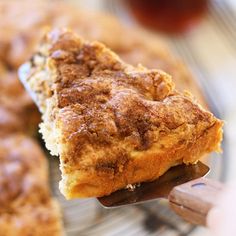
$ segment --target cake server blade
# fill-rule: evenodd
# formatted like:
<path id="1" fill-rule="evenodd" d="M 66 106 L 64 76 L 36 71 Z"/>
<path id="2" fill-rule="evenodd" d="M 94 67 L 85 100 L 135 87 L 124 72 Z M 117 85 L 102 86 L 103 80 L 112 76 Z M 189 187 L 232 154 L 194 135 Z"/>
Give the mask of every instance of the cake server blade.
<path id="1" fill-rule="evenodd" d="M 98 198 L 98 200 L 104 208 L 112 208 L 121 206 L 125 205 L 136 204 L 157 199 L 162 198 L 168 198 L 169 193 L 174 187 L 190 181 L 204 176 L 209 173 L 210 168 L 201 162 L 196 163 L 198 164 L 190 165 L 179 165 L 171 168 L 163 175 L 156 180 L 151 182 L 147 182 L 143 183 L 131 190 L 127 188 L 128 189 L 122 189 L 115 192 L 107 196 L 102 197 Z"/>

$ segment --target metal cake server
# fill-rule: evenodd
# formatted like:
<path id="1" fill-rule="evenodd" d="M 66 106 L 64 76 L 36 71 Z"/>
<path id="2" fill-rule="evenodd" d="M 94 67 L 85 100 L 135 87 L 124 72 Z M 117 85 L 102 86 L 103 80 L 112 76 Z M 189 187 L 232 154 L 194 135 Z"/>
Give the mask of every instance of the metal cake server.
<path id="1" fill-rule="evenodd" d="M 210 172 L 210 168 L 201 162 L 196 163 L 198 164 L 190 165 L 181 165 L 173 167 L 158 179 L 152 182 L 143 183 L 139 186 L 131 190 L 127 189 L 118 190 L 110 195 L 98 198 L 98 201 L 106 208 L 112 208 L 126 205 L 142 203 L 148 201 L 165 198 L 169 200 L 170 207 L 179 215 L 186 220 L 194 224 L 205 225 L 207 215 L 211 208 L 215 206 L 216 204 L 217 197 L 223 188 L 223 184 L 214 180 L 203 178 Z"/>

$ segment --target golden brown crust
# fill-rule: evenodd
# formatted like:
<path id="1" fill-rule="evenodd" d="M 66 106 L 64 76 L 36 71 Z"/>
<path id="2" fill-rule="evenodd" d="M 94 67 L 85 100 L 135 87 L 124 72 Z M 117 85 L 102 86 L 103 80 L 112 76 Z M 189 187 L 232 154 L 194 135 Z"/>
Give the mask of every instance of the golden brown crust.
<path id="1" fill-rule="evenodd" d="M 162 70 L 167 72 L 171 75 L 174 82 L 177 90 L 182 92 L 186 91 L 190 91 L 197 99 L 199 103 L 205 107 L 207 107 L 207 103 L 198 85 L 197 85 L 194 77 L 183 63 L 183 62 L 176 57 L 168 48 L 162 41 L 156 42 L 156 37 L 152 37 L 142 32 L 138 31 L 134 31 L 131 38 L 134 41 L 131 46 L 132 50 L 125 51 L 121 49 L 115 50 L 122 59 L 128 63 L 132 65 L 136 65 L 140 63 L 149 69 L 153 69 L 158 68 Z"/>
<path id="2" fill-rule="evenodd" d="M 1 139 L 0 146 L 0 187 L 1 191 L 0 198 L 0 235 L 3 236 L 34 235 L 38 236 L 45 235 L 62 235 L 60 215 L 58 203 L 51 198 L 47 180 L 47 162 L 40 148 L 32 139 L 20 134 L 15 134 L 13 135 L 5 136 Z"/>
<path id="3" fill-rule="evenodd" d="M 39 50 L 30 61 L 22 67 L 20 74 L 23 81 L 33 95 L 43 114 L 43 122 L 41 128 L 47 147 L 55 154 L 60 154 L 62 176 L 61 191 L 67 198 L 82 197 L 90 197 L 106 195 L 131 183 L 147 181 L 157 178 L 171 166 L 181 163 L 195 163 L 201 156 L 214 150 L 218 150 L 222 134 L 222 122 L 193 102 L 190 96 L 179 93 L 174 90 L 174 85 L 169 75 L 157 70 L 149 70 L 140 66 L 135 68 L 122 62 L 118 57 L 103 45 L 96 42 L 90 43 L 84 41 L 71 32 L 56 30 L 49 33 L 45 38 Z"/>

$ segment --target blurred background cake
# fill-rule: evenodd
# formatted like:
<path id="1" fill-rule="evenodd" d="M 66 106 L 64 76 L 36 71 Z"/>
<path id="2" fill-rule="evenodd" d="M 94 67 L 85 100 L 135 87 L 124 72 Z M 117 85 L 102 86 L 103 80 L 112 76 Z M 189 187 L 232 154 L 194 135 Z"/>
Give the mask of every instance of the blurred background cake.
<path id="1" fill-rule="evenodd" d="M 0 182 L 0 188 L 1 192 L 0 197 L 0 236 L 31 235 L 63 235 L 60 208 L 57 201 L 51 197 L 48 182 L 48 165 L 42 150 L 34 140 L 21 134 L 12 134 L 1 137 L 0 148 L 0 171 L 1 175 Z"/>

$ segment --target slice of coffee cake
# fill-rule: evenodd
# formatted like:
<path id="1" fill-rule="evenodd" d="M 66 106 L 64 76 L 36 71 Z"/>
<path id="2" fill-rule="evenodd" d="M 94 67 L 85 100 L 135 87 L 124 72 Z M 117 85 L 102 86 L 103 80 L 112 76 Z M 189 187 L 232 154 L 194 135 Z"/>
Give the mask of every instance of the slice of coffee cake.
<path id="1" fill-rule="evenodd" d="M 103 45 L 97 42 L 86 42 L 70 31 L 64 30 L 54 30 L 45 36 L 39 48 L 30 61 L 22 66 L 20 70 L 20 78 L 34 99 L 42 113 L 43 122 L 40 127 L 47 147 L 55 155 L 59 155 L 61 162 L 62 180 L 60 184 L 60 189 L 66 198 L 103 196 L 131 184 L 156 179 L 172 166 L 183 163 L 196 163 L 203 155 L 213 151 L 219 151 L 222 137 L 222 122 L 195 102 L 189 94 L 182 94 L 176 91 L 170 76 L 159 70 L 149 70 L 141 66 L 135 67 L 126 64 L 115 54 Z"/>

